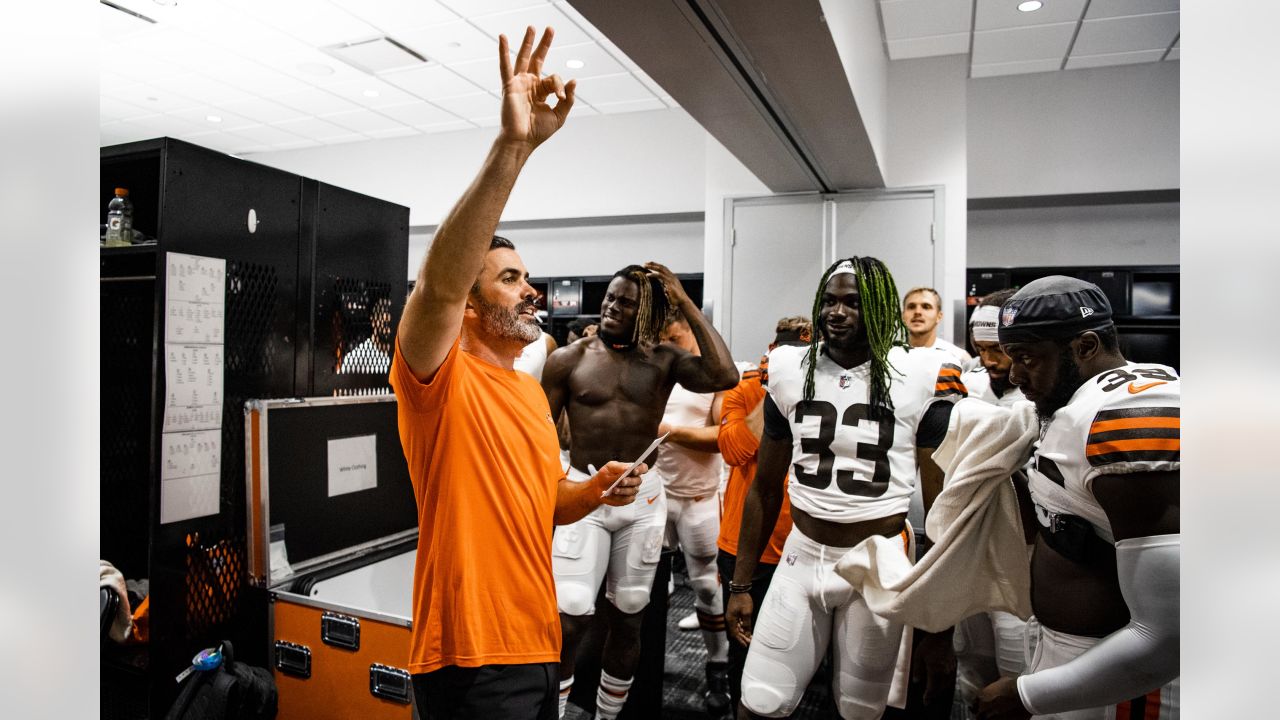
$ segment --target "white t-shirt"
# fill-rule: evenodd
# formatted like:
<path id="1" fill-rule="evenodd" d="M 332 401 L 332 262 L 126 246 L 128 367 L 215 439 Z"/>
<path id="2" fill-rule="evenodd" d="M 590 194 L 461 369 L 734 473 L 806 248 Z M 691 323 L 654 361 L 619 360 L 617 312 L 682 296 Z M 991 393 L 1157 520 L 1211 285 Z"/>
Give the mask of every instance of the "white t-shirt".
<path id="1" fill-rule="evenodd" d="M 1090 522 L 1102 540 L 1115 541 L 1107 516 L 1091 491 L 1091 482 L 1099 475 L 1117 475 L 1156 471 L 1177 471 L 1180 466 L 1180 379 L 1172 368 L 1160 365 L 1132 363 L 1088 379 L 1076 392 L 1066 406 L 1056 412 L 1042 430 L 1041 439 L 1028 466 L 1029 487 L 1039 521 L 1048 528 L 1051 513 L 1077 515 Z"/>
<path id="2" fill-rule="evenodd" d="M 521 354 L 514 360 L 513 369 L 525 372 L 541 382 L 541 376 L 548 356 L 546 344 L 547 333 L 542 333 L 539 338 L 523 348 Z"/>
<path id="3" fill-rule="evenodd" d="M 928 347 L 934 349 L 941 350 L 949 354 L 961 365 L 963 365 L 973 358 L 968 352 L 956 345 L 940 337 L 936 337 L 934 344 Z"/>
<path id="4" fill-rule="evenodd" d="M 870 420 L 870 361 L 851 369 L 842 368 L 820 350 L 814 375 L 814 399 L 803 401 L 806 347 L 780 346 L 769 354 L 768 394 L 789 424 L 793 443 L 792 470 L 788 491 L 793 506 L 816 518 L 843 523 L 879 518 L 907 511 L 917 480 L 916 433 L 927 408 L 936 401 L 954 402 L 965 396 L 958 366 L 946 352 L 926 348 L 890 350 L 888 358 L 892 368 L 889 394 L 894 406 L 893 423 Z"/>
<path id="5" fill-rule="evenodd" d="M 968 397 L 980 399 L 991 404 L 1003 407 L 1009 407 L 1018 402 L 1028 402 L 1020 389 L 1015 386 L 1010 385 L 1003 395 L 997 396 L 991 386 L 991 378 L 986 368 L 980 365 L 963 372 L 961 378 L 968 392 Z"/>
<path id="6" fill-rule="evenodd" d="M 654 469 L 664 479 L 666 491 L 669 496 L 687 498 L 713 495 L 718 491 L 723 463 L 720 454 L 697 451 L 669 441 L 660 446 Z M 667 402 L 663 420 L 667 425 L 701 427 L 710 424 L 715 425 L 717 419 L 710 417 L 715 393 L 693 393 L 677 383 L 673 388 Z"/>

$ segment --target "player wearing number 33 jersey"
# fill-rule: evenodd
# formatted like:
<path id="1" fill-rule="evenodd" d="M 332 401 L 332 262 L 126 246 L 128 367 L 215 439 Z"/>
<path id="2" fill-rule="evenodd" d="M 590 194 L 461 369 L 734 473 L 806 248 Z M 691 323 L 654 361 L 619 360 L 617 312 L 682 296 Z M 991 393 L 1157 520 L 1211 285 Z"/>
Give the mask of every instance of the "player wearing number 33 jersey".
<path id="1" fill-rule="evenodd" d="M 782 346 L 770 352 L 768 394 L 779 414 L 788 421 L 793 442 L 792 473 L 788 491 L 793 505 L 814 517 L 842 523 L 879 518 L 907 511 L 914 490 L 916 471 L 916 432 L 928 406 L 937 401 L 953 402 L 965 396 L 958 365 L 947 352 L 929 348 L 909 350 L 894 346 L 887 355 L 892 370 L 889 394 L 893 404 L 892 422 L 872 420 L 869 402 L 869 363 L 850 369 L 841 368 L 824 353 L 819 353 L 814 375 L 814 399 L 803 400 L 805 348 Z"/>
<path id="2" fill-rule="evenodd" d="M 873 614 L 853 587 L 833 572 L 836 560 L 870 536 L 900 538 L 904 554 L 910 554 L 912 542 L 906 516 L 919 470 L 927 508 L 942 484 L 942 473 L 928 456 L 944 437 L 951 405 L 966 394 L 957 364 L 944 352 L 930 349 L 906 350 L 897 290 L 887 268 L 875 258 L 855 258 L 832 265 L 822 279 L 812 315 L 820 340 L 807 348 L 777 347 L 769 356 L 768 395 L 764 401 L 764 428 L 756 474 L 746 500 L 726 621 L 736 640 L 750 644 L 742 680 L 742 704 L 751 717 L 784 717 L 793 713 L 829 644 L 833 646 L 833 697 L 841 718 L 879 719 L 887 704 L 903 634 L 902 624 Z M 780 563 L 757 614 L 749 594 L 752 572 L 780 507 L 783 482 L 789 471 L 793 523 Z M 950 635 L 937 634 L 928 652 L 950 652 Z M 932 676 L 944 672 L 936 662 L 928 668 Z"/>

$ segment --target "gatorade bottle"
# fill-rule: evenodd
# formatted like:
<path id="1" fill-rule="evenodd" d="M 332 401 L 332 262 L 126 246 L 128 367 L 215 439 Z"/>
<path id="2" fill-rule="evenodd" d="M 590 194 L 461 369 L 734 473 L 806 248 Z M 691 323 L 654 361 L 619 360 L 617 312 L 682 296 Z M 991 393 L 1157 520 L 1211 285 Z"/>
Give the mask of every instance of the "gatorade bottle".
<path id="1" fill-rule="evenodd" d="M 115 197 L 109 202 L 107 217 L 107 229 L 104 243 L 104 247 L 119 247 L 131 245 L 133 237 L 132 222 L 133 207 L 128 197 L 128 190 L 124 188 L 115 188 Z"/>

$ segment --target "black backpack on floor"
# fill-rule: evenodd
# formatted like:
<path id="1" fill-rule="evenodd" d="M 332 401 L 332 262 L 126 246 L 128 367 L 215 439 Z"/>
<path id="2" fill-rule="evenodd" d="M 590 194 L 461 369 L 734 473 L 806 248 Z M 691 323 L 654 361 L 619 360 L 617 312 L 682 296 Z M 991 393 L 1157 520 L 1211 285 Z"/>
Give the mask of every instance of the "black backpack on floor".
<path id="1" fill-rule="evenodd" d="M 184 679 L 181 691 L 164 720 L 273 720 L 277 713 L 278 693 L 271 673 L 266 669 L 234 661 L 231 641 L 222 641 L 223 663 L 215 670 L 194 672 Z"/>

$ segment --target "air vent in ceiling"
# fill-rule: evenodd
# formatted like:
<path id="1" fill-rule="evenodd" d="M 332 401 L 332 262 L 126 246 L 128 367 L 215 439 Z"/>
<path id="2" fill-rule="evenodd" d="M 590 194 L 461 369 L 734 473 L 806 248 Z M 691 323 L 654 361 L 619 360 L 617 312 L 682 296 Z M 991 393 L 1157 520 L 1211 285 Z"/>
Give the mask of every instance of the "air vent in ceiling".
<path id="1" fill-rule="evenodd" d="M 425 65 L 429 60 L 411 49 L 388 37 L 381 37 L 373 39 L 323 48 L 323 51 L 362 71 L 374 75 Z"/>

